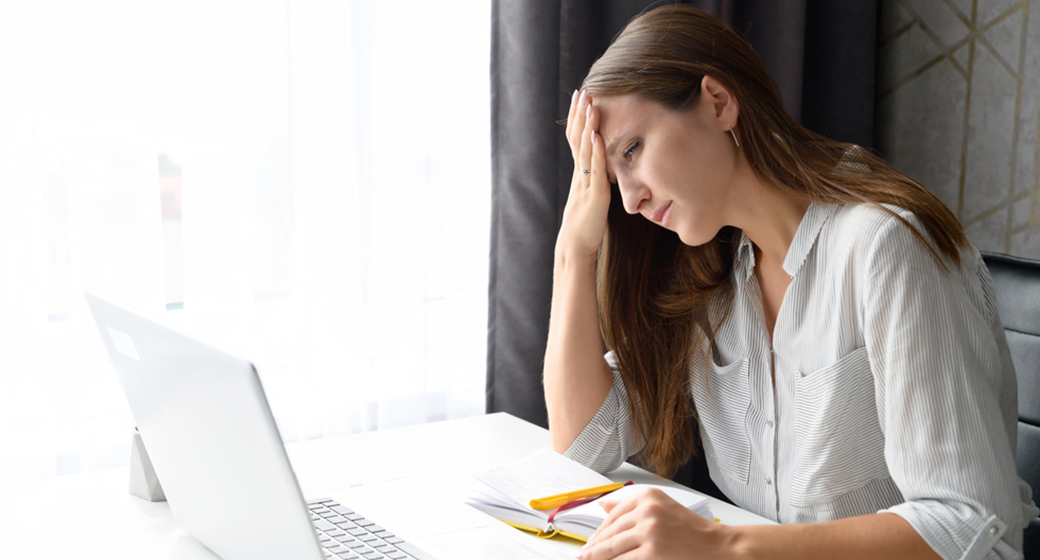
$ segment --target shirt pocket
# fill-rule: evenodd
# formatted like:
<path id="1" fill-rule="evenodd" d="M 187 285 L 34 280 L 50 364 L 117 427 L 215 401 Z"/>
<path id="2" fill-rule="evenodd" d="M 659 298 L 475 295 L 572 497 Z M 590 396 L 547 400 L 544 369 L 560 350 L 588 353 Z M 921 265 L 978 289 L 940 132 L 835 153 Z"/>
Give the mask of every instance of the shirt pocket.
<path id="1" fill-rule="evenodd" d="M 747 484 L 750 469 L 751 445 L 746 426 L 746 421 L 750 405 L 750 392 L 748 380 L 749 360 L 745 358 L 725 366 L 718 366 L 712 361 L 709 365 L 706 385 L 703 373 L 695 372 L 691 388 L 698 414 L 702 441 L 706 458 L 715 464 L 726 475 L 741 484 Z"/>
<path id="2" fill-rule="evenodd" d="M 800 507 L 828 503 L 877 479 L 890 476 L 884 457 L 884 436 L 879 424 L 874 385 L 866 348 L 862 347 L 851 352 L 832 365 L 806 375 L 798 375 L 795 384 L 795 436 L 797 441 L 791 488 L 791 504 Z"/>

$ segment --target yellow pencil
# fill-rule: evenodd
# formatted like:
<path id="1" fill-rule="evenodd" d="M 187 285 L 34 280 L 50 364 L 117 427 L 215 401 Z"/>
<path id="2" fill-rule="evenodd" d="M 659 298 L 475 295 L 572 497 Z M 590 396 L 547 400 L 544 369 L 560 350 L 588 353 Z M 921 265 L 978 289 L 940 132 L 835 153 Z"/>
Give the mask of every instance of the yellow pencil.
<path id="1" fill-rule="evenodd" d="M 547 510 L 554 509 L 568 503 L 579 499 L 615 491 L 626 485 L 623 483 L 613 483 L 611 484 L 563 493 L 546 497 L 531 500 L 529 504 L 532 509 L 539 510 Z"/>

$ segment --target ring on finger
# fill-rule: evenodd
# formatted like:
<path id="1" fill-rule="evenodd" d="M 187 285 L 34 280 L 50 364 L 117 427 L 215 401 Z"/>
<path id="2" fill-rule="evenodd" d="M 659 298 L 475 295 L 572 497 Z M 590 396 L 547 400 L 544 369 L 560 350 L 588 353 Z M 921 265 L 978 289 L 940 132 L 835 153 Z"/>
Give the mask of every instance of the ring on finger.
<path id="1" fill-rule="evenodd" d="M 591 173 L 591 170 L 586 169 L 582 168 L 579 168 L 582 173 L 587 176 L 588 175 Z"/>

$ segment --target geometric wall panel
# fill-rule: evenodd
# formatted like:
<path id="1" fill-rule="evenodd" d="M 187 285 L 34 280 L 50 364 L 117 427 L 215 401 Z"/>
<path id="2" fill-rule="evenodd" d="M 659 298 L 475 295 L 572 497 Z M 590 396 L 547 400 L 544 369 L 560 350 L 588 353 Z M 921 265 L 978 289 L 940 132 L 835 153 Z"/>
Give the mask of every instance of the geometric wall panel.
<path id="1" fill-rule="evenodd" d="M 1040 259 L 1040 118 L 1040 0 L 880 0 L 876 127 L 877 149 L 891 163 L 932 190 L 957 214 L 978 249 Z"/>

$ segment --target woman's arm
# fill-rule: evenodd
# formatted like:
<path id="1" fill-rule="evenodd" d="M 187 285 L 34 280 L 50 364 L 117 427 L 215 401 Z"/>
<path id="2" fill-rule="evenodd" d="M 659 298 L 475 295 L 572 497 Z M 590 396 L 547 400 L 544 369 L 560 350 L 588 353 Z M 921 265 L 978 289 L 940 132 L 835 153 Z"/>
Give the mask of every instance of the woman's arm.
<path id="1" fill-rule="evenodd" d="M 602 140 L 596 133 L 598 114 L 583 91 L 581 96 L 573 95 L 567 126 L 567 135 L 575 162 L 575 169 L 555 252 L 552 304 L 543 379 L 553 449 L 561 454 L 571 445 L 602 404 L 610 389 L 612 373 L 602 354 L 595 275 L 596 255 L 605 233 L 607 212 L 610 198 Z M 588 175 L 581 169 L 592 170 Z"/>
<path id="2" fill-rule="evenodd" d="M 595 263 L 576 256 L 558 255 L 555 262 L 551 314 L 543 380 L 553 449 L 559 453 L 566 451 L 596 413 L 610 390 L 612 373 L 602 354 L 595 289 Z"/>
<path id="3" fill-rule="evenodd" d="M 940 558 L 904 519 L 894 514 L 874 514 L 821 523 L 805 524 L 729 526 L 709 521 L 688 510 L 661 492 L 649 491 L 621 503 L 607 502 L 605 507 L 609 513 L 607 519 L 582 551 L 581 560 L 602 560 L 615 558 L 669 560 L 698 558 L 771 559 L 810 559 L 872 560 L 880 558 L 891 559 L 936 559 Z"/>
<path id="4" fill-rule="evenodd" d="M 894 514 L 879 513 L 814 524 L 798 524 L 782 526 L 745 526 L 737 528 L 736 549 L 740 558 L 805 559 L 840 558 L 844 560 L 873 559 L 882 558 L 895 560 L 904 559 L 941 559 L 906 520 Z"/>
<path id="5" fill-rule="evenodd" d="M 868 257 L 863 293 L 864 337 L 875 382 L 877 413 L 885 434 L 884 455 L 888 470 L 905 501 L 882 511 L 903 517 L 942 558 L 1014 558 L 1021 553 L 1021 529 L 1027 523 L 1026 510 L 1036 511 L 1021 492 L 1014 456 L 1017 404 L 1014 388 L 1015 375 L 987 272 L 973 250 L 964 251 L 960 267 L 947 260 L 948 271 L 943 271 L 907 226 L 891 218 L 878 228 Z M 921 221 L 902 209 L 899 213 L 919 231 L 926 231 Z"/>

